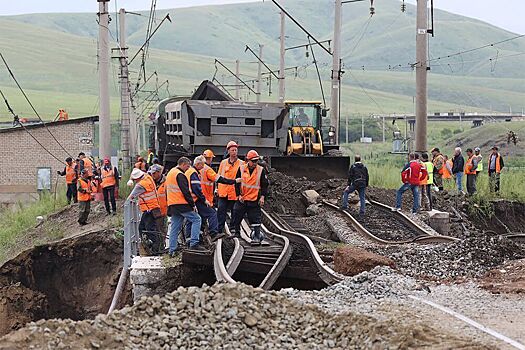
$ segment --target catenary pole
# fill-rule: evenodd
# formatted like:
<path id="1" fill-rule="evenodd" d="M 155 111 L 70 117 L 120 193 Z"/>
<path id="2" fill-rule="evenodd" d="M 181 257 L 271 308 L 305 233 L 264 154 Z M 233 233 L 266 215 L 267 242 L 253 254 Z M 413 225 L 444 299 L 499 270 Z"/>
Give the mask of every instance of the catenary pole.
<path id="1" fill-rule="evenodd" d="M 129 74 L 127 60 L 126 31 L 126 24 L 125 20 L 126 14 L 125 9 L 121 8 L 119 12 L 119 41 L 120 45 L 119 52 L 120 68 L 121 116 L 120 135 L 121 133 L 121 148 L 123 163 L 123 167 L 122 172 L 124 173 L 130 169 L 131 165 L 130 151 L 130 102 L 129 79 Z"/>
<path id="2" fill-rule="evenodd" d="M 335 0 L 334 25 L 333 55 L 331 91 L 331 100 L 330 115 L 331 124 L 335 129 L 335 133 L 334 140 L 336 144 L 338 144 L 339 138 L 339 127 L 340 105 L 340 95 L 341 73 L 341 40 L 342 18 L 342 0 Z"/>
<path id="3" fill-rule="evenodd" d="M 99 98 L 100 102 L 99 111 L 99 158 L 111 157 L 111 133 L 110 116 L 109 93 L 109 67 L 110 63 L 109 42 L 109 19 L 108 4 L 109 0 L 97 0 L 99 4 L 99 11 L 98 15 L 99 19 L 99 36 L 98 59 L 99 81 Z"/>
<path id="4" fill-rule="evenodd" d="M 282 10 L 280 13 L 280 57 L 279 80 L 279 102 L 284 104 L 285 98 L 285 41 L 285 14 Z"/>
<path id="5" fill-rule="evenodd" d="M 427 0 L 417 0 L 416 55 L 416 125 L 415 136 L 416 140 L 415 149 L 416 152 L 427 152 L 427 68 L 428 48 L 427 44 L 428 40 L 427 15 Z"/>

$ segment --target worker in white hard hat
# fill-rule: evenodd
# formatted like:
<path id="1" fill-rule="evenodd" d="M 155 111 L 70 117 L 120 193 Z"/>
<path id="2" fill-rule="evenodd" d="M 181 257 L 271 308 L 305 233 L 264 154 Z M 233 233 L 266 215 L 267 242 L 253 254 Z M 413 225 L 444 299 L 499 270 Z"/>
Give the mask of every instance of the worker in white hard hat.
<path id="1" fill-rule="evenodd" d="M 231 212 L 231 218 L 230 222 L 235 222 L 233 208 L 237 198 L 235 187 L 235 185 L 230 185 L 219 183 L 218 186 L 218 232 L 223 233 L 228 210 Z M 244 170 L 245 164 L 243 161 L 238 158 L 238 144 L 234 141 L 230 141 L 227 145 L 228 158 L 221 161 L 219 168 L 218 174 L 224 178 L 232 180 L 240 177 Z"/>
<path id="2" fill-rule="evenodd" d="M 161 237 L 159 229 L 157 226 L 157 219 L 162 217 L 159 200 L 156 188 L 156 184 L 152 176 L 139 169 L 134 168 L 129 179 L 134 182 L 135 186 L 128 198 L 131 200 L 138 199 L 139 208 L 142 213 L 141 219 L 139 225 L 139 230 L 142 242 L 145 248 L 155 254 L 160 253 L 161 245 Z"/>

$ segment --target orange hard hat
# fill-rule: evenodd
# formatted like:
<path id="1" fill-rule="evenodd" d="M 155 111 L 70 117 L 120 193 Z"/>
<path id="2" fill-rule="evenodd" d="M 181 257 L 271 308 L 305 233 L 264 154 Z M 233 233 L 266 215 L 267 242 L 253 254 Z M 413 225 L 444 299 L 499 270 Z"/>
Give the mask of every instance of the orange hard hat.
<path id="1" fill-rule="evenodd" d="M 238 144 L 234 141 L 230 141 L 229 143 L 228 141 L 227 147 L 226 147 L 228 151 L 231 147 L 235 147 L 238 148 Z"/>
<path id="2" fill-rule="evenodd" d="M 259 159 L 259 155 L 256 150 L 251 150 L 247 153 L 246 158 L 246 159 L 251 160 Z"/>
<path id="3" fill-rule="evenodd" d="M 203 152 L 203 156 L 206 158 L 211 158 L 215 157 L 215 156 L 212 150 L 208 149 Z"/>

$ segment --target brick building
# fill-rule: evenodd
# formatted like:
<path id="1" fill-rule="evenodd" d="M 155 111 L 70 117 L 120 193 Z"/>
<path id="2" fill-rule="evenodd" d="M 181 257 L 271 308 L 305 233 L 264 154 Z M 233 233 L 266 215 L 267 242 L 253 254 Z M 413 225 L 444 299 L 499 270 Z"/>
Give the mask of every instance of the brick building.
<path id="1" fill-rule="evenodd" d="M 81 151 L 91 155 L 94 138 L 94 126 L 99 117 L 94 116 L 47 123 L 47 128 L 42 124 L 27 125 L 25 130 L 20 126 L 12 128 L 0 129 L 0 206 L 2 207 L 19 202 L 24 202 L 37 199 L 39 190 L 52 189 L 55 185 L 58 176 L 56 172 L 64 169 L 65 159 L 70 155 L 75 159 Z M 31 136 L 32 134 L 41 144 L 62 162 L 55 159 L 34 140 Z M 65 184 L 65 178 L 60 176 L 58 182 L 59 186 Z M 68 153 L 63 150 L 50 134 L 51 132 Z"/>

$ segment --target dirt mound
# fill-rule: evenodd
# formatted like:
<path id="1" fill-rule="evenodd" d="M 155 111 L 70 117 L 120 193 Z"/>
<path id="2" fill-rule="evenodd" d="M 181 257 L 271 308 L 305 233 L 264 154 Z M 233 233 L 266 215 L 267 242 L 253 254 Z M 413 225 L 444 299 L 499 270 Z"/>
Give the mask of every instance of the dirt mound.
<path id="1" fill-rule="evenodd" d="M 171 347 L 191 349 L 241 348 L 256 349 L 371 348 L 478 348 L 479 344 L 468 344 L 448 334 L 443 334 L 423 324 L 406 324 L 381 321 L 352 312 L 337 316 L 331 315 L 314 306 L 304 306 L 275 292 L 267 292 L 244 285 L 217 284 L 212 286 L 181 288 L 162 297 L 156 296 L 143 299 L 133 306 L 125 308 L 108 316 L 100 315 L 95 320 L 76 322 L 69 320 L 53 320 L 34 323 L 1 339 L 0 349 L 26 349 L 31 346 L 39 348 L 165 348 Z"/>
<path id="2" fill-rule="evenodd" d="M 354 247 L 340 247 L 335 250 L 334 257 L 334 267 L 335 271 L 348 276 L 353 276 L 365 271 L 369 271 L 378 266 L 384 266 L 394 267 L 394 262 L 390 259 L 373 253 L 366 250 Z"/>
<path id="3" fill-rule="evenodd" d="M 109 307 L 121 268 L 123 247 L 122 240 L 116 238 L 113 232 L 105 230 L 99 232 L 81 235 L 74 238 L 35 247 L 20 254 L 0 267 L 0 285 L 7 286 L 0 289 L 0 304 L 5 312 L 0 313 L 0 332 L 4 333 L 9 330 L 18 328 L 28 321 L 44 318 L 69 318 L 78 320 L 93 317 L 101 312 L 106 312 Z"/>
<path id="4" fill-rule="evenodd" d="M 525 294 L 525 259 L 514 261 L 505 264 L 498 268 L 490 271 L 481 279 L 480 283 L 481 287 L 486 289 L 494 293 L 518 293 Z"/>
<path id="5" fill-rule="evenodd" d="M 345 187 L 347 181 L 343 179 L 329 179 L 318 181 L 310 181 L 306 178 L 296 178 L 277 172 L 273 172 L 269 174 L 270 185 L 270 193 L 266 205 L 267 209 L 280 213 L 288 213 L 304 215 L 306 207 L 301 198 L 301 193 L 306 190 L 314 190 L 318 192 L 322 199 L 327 199 L 340 198 Z"/>

